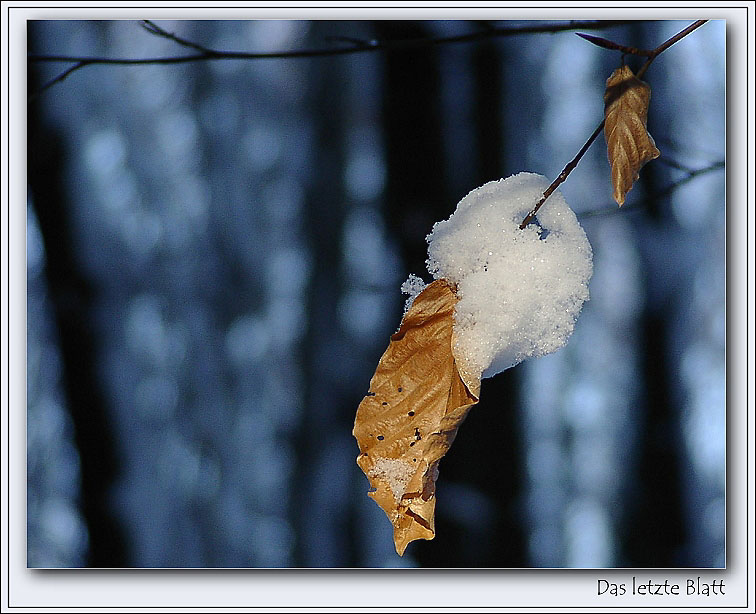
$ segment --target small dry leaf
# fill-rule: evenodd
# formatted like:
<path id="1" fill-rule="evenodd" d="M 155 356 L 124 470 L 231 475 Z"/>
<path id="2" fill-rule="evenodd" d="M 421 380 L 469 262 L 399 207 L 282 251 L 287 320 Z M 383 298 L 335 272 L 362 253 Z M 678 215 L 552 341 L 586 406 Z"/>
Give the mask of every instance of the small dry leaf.
<path id="1" fill-rule="evenodd" d="M 470 408 L 479 401 L 480 378 L 464 381 L 458 370 L 452 349 L 453 339 L 453 312 L 458 299 L 450 285 L 444 280 L 437 280 L 426 287 L 415 299 L 381 359 L 370 383 L 369 392 L 358 407 L 353 433 L 361 451 L 356 461 L 371 482 L 370 495 L 386 513 L 393 526 L 396 551 L 402 556 L 409 542 L 418 539 L 432 539 L 434 535 L 435 487 L 440 459 L 446 454 Z"/>
<path id="2" fill-rule="evenodd" d="M 625 200 L 625 196 L 639 176 L 639 171 L 645 163 L 658 157 L 660 153 L 647 130 L 647 115 L 651 92 L 650 86 L 636 77 L 630 68 L 625 65 L 613 72 L 607 81 L 604 98 L 605 104 L 605 134 L 610 165 L 614 199 L 621 206 Z"/>

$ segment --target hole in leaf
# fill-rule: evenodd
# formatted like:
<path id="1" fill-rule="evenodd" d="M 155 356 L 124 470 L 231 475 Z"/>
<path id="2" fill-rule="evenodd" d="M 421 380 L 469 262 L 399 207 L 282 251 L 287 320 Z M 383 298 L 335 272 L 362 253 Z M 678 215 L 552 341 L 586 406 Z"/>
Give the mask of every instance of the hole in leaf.
<path id="1" fill-rule="evenodd" d="M 378 438 L 376 439 L 380 440 L 384 440 L 384 436 L 380 435 L 376 437 Z"/>

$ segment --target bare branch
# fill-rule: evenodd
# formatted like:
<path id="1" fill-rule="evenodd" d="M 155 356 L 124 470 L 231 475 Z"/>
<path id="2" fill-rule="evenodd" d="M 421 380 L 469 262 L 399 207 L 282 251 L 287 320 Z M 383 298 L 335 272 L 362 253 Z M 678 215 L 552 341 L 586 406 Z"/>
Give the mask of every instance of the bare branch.
<path id="1" fill-rule="evenodd" d="M 704 167 L 692 170 L 687 170 L 685 176 L 650 196 L 647 200 L 652 200 L 666 197 L 676 190 L 676 189 L 697 177 L 711 172 L 725 168 L 725 161 L 721 160 Z M 620 208 L 614 206 L 601 208 L 580 213 L 577 217 L 580 219 L 585 219 L 625 211 L 640 211 L 644 208 L 638 204 L 634 204 Z M 685 166 L 677 163 L 670 163 L 670 166 L 683 170 Z M 671 161 L 667 160 L 668 164 Z"/>
<path id="2" fill-rule="evenodd" d="M 337 48 L 333 47 L 275 52 L 246 52 L 213 50 L 187 41 L 167 32 L 154 24 L 142 26 L 150 33 L 168 38 L 185 46 L 189 46 L 201 51 L 200 54 L 174 57 L 152 58 L 111 58 L 40 54 L 27 56 L 30 62 L 78 62 L 85 61 L 91 64 L 159 64 L 182 63 L 211 59 L 248 60 L 320 57 L 379 51 L 393 51 L 447 44 L 472 42 L 490 38 L 541 33 L 553 33 L 576 29 L 601 29 L 638 22 L 634 21 L 594 21 L 573 21 L 561 23 L 526 26 L 499 26 L 463 35 L 377 41 L 345 48 Z M 338 37 L 343 40 L 360 41 L 346 37 Z M 144 19 L 143 24 L 152 23 Z"/>
<path id="3" fill-rule="evenodd" d="M 83 60 L 78 62 L 43 85 L 35 92 L 29 96 L 27 104 L 34 102 L 41 94 L 43 92 L 57 83 L 62 81 L 72 73 L 88 64 Z"/>
<path id="4" fill-rule="evenodd" d="M 688 173 L 693 172 L 694 169 L 667 157 L 658 157 L 657 161 L 672 168 Z"/>
<path id="5" fill-rule="evenodd" d="M 687 171 L 685 176 L 658 192 L 652 195 L 652 198 L 660 198 L 668 196 L 670 194 L 676 189 L 682 185 L 699 176 L 711 172 L 725 168 L 725 160 L 721 160 L 704 167 Z"/>
<path id="6" fill-rule="evenodd" d="M 582 157 L 601 132 L 604 126 L 604 121 L 602 120 L 598 127 L 597 127 L 578 153 L 565 167 L 559 175 L 546 190 L 534 207 L 519 226 L 521 230 L 533 221 L 539 209 L 560 184 L 564 182 L 568 176 L 577 165 Z"/>
<path id="7" fill-rule="evenodd" d="M 671 46 L 683 38 L 696 29 L 704 25 L 709 20 L 698 20 L 663 43 L 654 50 L 653 54 L 644 64 L 639 70 L 635 77 L 641 79 L 655 58 Z"/>
<path id="8" fill-rule="evenodd" d="M 489 27 L 473 33 L 455 36 L 373 41 L 364 41 L 347 37 L 337 38 L 353 44 L 348 47 L 333 47 L 275 52 L 247 52 L 215 50 L 197 44 L 168 32 L 150 20 L 143 20 L 139 23 L 147 32 L 173 41 L 180 45 L 194 49 L 199 53 L 183 56 L 152 58 L 113 58 L 39 54 L 27 56 L 28 61 L 36 63 L 70 62 L 74 65 L 47 83 L 29 99 L 35 99 L 45 90 L 64 79 L 73 72 L 89 65 L 104 65 L 179 64 L 199 61 L 218 60 L 254 60 L 308 58 L 325 57 L 371 52 L 388 52 L 429 47 L 439 45 L 473 42 L 492 38 L 541 33 L 554 33 L 577 29 L 585 30 L 606 28 L 638 22 L 633 20 L 615 21 L 601 21 L 597 20 L 560 22 L 523 26 L 499 26 Z"/>
<path id="9" fill-rule="evenodd" d="M 567 177 L 577 165 L 590 146 L 597 138 L 604 126 L 605 121 L 602 118 L 601 122 L 572 161 L 566 166 L 560 174 L 544 192 L 542 197 L 534 207 L 528 214 L 520 225 L 520 229 L 523 229 L 534 220 L 537 212 L 540 208 L 559 185 L 565 181 Z M 679 32 L 651 51 L 651 55 L 636 75 L 637 78 L 641 78 L 655 58 L 668 48 L 699 27 L 705 24 L 707 20 L 699 20 Z"/>
<path id="10" fill-rule="evenodd" d="M 351 44 L 357 47 L 372 47 L 378 44 L 377 40 L 367 40 L 353 37 L 337 35 L 330 35 L 325 38 L 326 42 L 343 42 Z"/>

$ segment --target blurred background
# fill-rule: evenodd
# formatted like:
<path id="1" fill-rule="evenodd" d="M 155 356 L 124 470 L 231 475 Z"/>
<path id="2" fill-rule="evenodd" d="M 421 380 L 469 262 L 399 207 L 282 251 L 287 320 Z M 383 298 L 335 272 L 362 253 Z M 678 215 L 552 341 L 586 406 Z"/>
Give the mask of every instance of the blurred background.
<path id="1" fill-rule="evenodd" d="M 367 496 L 368 482 L 354 461 L 359 450 L 351 434 L 356 409 L 403 310 L 400 285 L 411 272 L 427 279 L 425 235 L 475 186 L 525 170 L 555 178 L 602 119 L 604 81 L 621 62 L 620 54 L 593 46 L 567 30 L 314 58 L 209 61 L 170 65 L 87 66 L 41 94 L 28 107 L 27 279 L 28 283 L 27 565 L 42 567 L 723 567 L 725 557 L 725 23 L 712 20 L 661 55 L 644 78 L 653 87 L 648 126 L 663 156 L 645 167 L 622 210 L 613 202 L 602 135 L 561 188 L 588 233 L 595 257 L 591 294 L 568 345 L 554 355 L 522 364 L 482 383 L 481 397 L 440 466 L 435 540 L 413 542 L 402 559 L 394 551 L 389 520 Z M 159 21 L 166 31 L 213 49 L 251 51 L 340 48 L 377 41 L 438 38 L 529 25 L 525 22 L 423 21 Z M 127 21 L 29 21 L 29 53 L 139 58 L 185 55 L 194 51 Z M 691 22 L 667 21 L 614 25 L 591 33 L 639 48 L 653 48 Z M 30 95 L 72 64 L 29 62 Z"/>

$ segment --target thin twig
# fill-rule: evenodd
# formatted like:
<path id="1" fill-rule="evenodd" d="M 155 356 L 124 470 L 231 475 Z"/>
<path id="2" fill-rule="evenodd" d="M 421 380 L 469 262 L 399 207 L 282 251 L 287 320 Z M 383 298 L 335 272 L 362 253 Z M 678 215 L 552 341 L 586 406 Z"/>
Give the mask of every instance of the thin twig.
<path id="1" fill-rule="evenodd" d="M 666 156 L 657 158 L 658 162 L 662 164 L 666 165 L 672 168 L 682 171 L 686 173 L 690 173 L 694 172 L 694 169 Z"/>
<path id="2" fill-rule="evenodd" d="M 725 168 L 725 161 L 721 160 L 704 167 L 687 171 L 684 177 L 676 181 L 659 191 L 652 194 L 648 200 L 652 200 L 666 197 L 678 188 L 695 178 L 708 173 Z M 615 206 L 592 210 L 580 213 L 577 217 L 583 219 L 619 212 L 639 211 L 643 208 L 636 205 L 626 205 L 621 208 Z M 682 165 L 676 165 L 675 168 L 682 168 Z"/>
<path id="3" fill-rule="evenodd" d="M 341 42 L 348 43 L 357 47 L 372 47 L 377 44 L 377 40 L 373 39 L 369 40 L 346 36 L 338 35 L 330 35 L 325 38 L 326 42 Z"/>
<path id="4" fill-rule="evenodd" d="M 78 62 L 43 85 L 35 92 L 29 96 L 27 104 L 34 102 L 41 94 L 43 92 L 57 83 L 62 81 L 72 73 L 81 68 L 88 63 L 84 60 Z"/>
<path id="5" fill-rule="evenodd" d="M 582 157 L 601 132 L 604 126 L 604 120 L 602 120 L 598 127 L 597 127 L 578 153 L 565 167 L 559 175 L 546 190 L 534 207 L 519 226 L 521 230 L 533 221 L 539 209 L 560 184 L 564 182 L 568 176 L 577 165 Z"/>
<path id="6" fill-rule="evenodd" d="M 663 43 L 655 49 L 653 54 L 644 64 L 639 70 L 635 77 L 641 79 L 650 66 L 654 59 L 668 48 L 689 34 L 696 29 L 704 25 L 709 20 L 698 20 Z"/>
<path id="7" fill-rule="evenodd" d="M 562 171 L 559 175 L 544 192 L 542 196 L 531 211 L 527 215 L 519 227 L 522 230 L 535 219 L 536 214 L 540 208 L 561 183 L 565 181 L 567 177 L 577 165 L 590 146 L 597 138 L 604 126 L 605 120 L 600 123 L 575 157 Z M 682 30 L 672 37 L 651 51 L 651 55 L 638 72 L 636 77 L 640 79 L 647 70 L 655 58 L 671 46 L 696 29 L 704 24 L 708 20 L 699 20 Z"/>
<path id="8" fill-rule="evenodd" d="M 143 20 L 139 22 L 141 26 L 150 33 L 173 41 L 180 45 L 194 49 L 205 55 L 212 56 L 216 55 L 217 52 L 193 42 L 180 37 L 175 34 L 168 32 L 150 20 Z"/>
<path id="9" fill-rule="evenodd" d="M 355 43 L 349 47 L 333 47 L 275 52 L 245 52 L 217 50 L 205 47 L 182 38 L 168 32 L 150 20 L 142 20 L 139 25 L 152 34 L 169 39 L 183 46 L 195 49 L 199 53 L 183 56 L 152 58 L 114 58 L 35 54 L 26 56 L 29 62 L 74 62 L 74 65 L 47 83 L 31 97 L 36 99 L 41 93 L 73 72 L 89 65 L 103 64 L 110 65 L 175 64 L 213 60 L 254 60 L 277 59 L 313 58 L 382 51 L 386 52 L 448 44 L 472 42 L 491 38 L 540 33 L 553 33 L 576 29 L 588 30 L 599 29 L 639 22 L 630 20 L 620 21 L 603 21 L 595 20 L 521 26 L 503 26 L 487 28 L 473 33 L 454 36 L 374 41 L 370 41 L 366 44 L 361 44 L 354 39 L 340 38 Z"/>
<path id="10" fill-rule="evenodd" d="M 446 44 L 472 42 L 490 38 L 541 33 L 553 33 L 576 29 L 600 29 L 637 22 L 629 21 L 592 21 L 584 22 L 576 21 L 554 24 L 527 26 L 502 26 L 462 35 L 374 41 L 370 44 L 351 47 L 333 47 L 275 52 L 245 52 L 208 49 L 166 33 L 162 34 L 148 27 L 147 31 L 202 50 L 200 54 L 174 57 L 152 58 L 110 58 L 39 54 L 28 55 L 27 59 L 32 62 L 75 62 L 84 61 L 96 64 L 162 64 L 181 63 L 212 59 L 256 60 L 263 59 L 308 58 L 380 51 L 392 51 Z"/>
<path id="11" fill-rule="evenodd" d="M 633 47 L 625 46 L 606 39 L 581 33 L 575 33 L 580 37 L 600 47 L 608 49 L 622 51 L 622 53 L 649 57 L 654 54 L 654 50 L 641 50 Z"/>
<path id="12" fill-rule="evenodd" d="M 699 176 L 707 173 L 725 168 L 725 160 L 721 160 L 706 167 L 688 171 L 684 177 L 675 182 L 658 192 L 652 195 L 653 198 L 661 198 L 668 195 L 680 186 Z"/>

